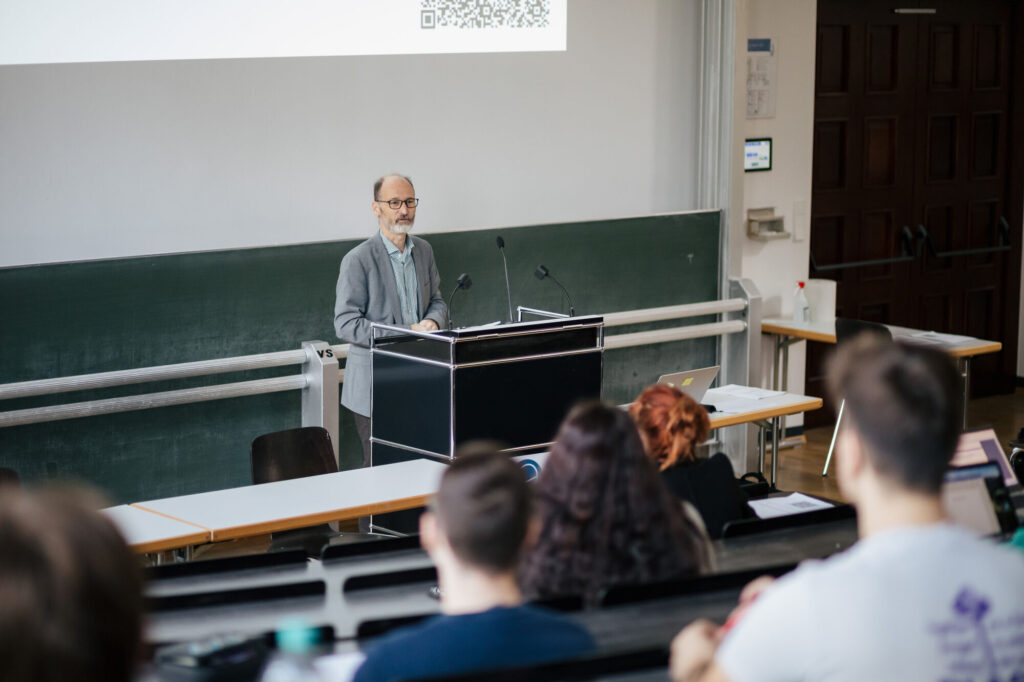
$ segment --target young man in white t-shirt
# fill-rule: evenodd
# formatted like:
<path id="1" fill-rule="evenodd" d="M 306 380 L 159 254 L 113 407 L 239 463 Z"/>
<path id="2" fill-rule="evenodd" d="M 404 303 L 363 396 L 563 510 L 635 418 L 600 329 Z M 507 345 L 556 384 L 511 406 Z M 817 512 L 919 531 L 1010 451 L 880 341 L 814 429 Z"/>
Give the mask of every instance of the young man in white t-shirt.
<path id="1" fill-rule="evenodd" d="M 733 681 L 760 680 L 965 680 L 1024 680 L 1024 555 L 1002 548 L 948 522 L 941 507 L 940 486 L 958 439 L 960 379 L 950 359 L 940 352 L 863 337 L 843 346 L 829 369 L 832 394 L 846 400 L 836 456 L 838 482 L 843 496 L 857 507 L 860 541 L 851 549 L 827 560 L 807 562 L 776 582 L 761 578 L 744 590 L 727 632 L 707 621 L 698 621 L 685 628 L 672 643 L 671 672 L 675 680 Z"/>

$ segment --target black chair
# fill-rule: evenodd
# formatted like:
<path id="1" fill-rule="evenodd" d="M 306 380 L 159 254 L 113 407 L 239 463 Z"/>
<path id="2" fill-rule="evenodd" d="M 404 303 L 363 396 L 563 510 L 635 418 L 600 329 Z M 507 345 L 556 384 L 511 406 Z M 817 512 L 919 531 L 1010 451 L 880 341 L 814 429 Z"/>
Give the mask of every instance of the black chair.
<path id="1" fill-rule="evenodd" d="M 338 468 L 329 433 L 323 427 L 302 427 L 260 435 L 252 441 L 250 458 L 253 485 L 337 472 Z"/>
<path id="2" fill-rule="evenodd" d="M 338 468 L 329 433 L 323 427 L 302 427 L 260 435 L 252 441 L 250 459 L 253 484 L 259 484 L 338 472 Z M 272 533 L 270 551 L 302 548 L 311 556 L 320 556 L 323 546 L 342 534 L 333 531 L 327 523 L 311 527 Z"/>
<path id="3" fill-rule="evenodd" d="M 892 340 L 891 330 L 886 326 L 880 323 L 842 318 L 836 318 L 835 323 L 836 342 L 840 345 L 862 334 L 869 333 L 877 335 L 887 340 Z M 822 473 L 822 477 L 827 476 L 842 418 L 845 400 L 840 405 L 833 434 L 825 464 Z"/>

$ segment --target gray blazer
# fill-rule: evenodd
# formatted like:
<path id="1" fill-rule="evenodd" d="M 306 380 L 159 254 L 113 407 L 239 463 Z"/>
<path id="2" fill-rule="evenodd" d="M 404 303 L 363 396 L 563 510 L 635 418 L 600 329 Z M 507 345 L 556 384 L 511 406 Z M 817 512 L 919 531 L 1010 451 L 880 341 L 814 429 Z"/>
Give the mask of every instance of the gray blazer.
<path id="1" fill-rule="evenodd" d="M 397 286 L 390 259 L 379 235 L 375 235 L 352 250 L 342 259 L 337 283 L 334 324 L 337 335 L 340 339 L 351 344 L 347 359 L 340 403 L 359 415 L 370 416 L 371 398 L 371 362 L 369 348 L 371 336 L 371 322 L 403 326 Z M 432 319 L 441 329 L 446 326 L 447 308 L 440 290 L 440 279 L 430 244 L 419 237 L 408 235 L 415 245 L 412 253 L 418 282 L 419 319 Z"/>

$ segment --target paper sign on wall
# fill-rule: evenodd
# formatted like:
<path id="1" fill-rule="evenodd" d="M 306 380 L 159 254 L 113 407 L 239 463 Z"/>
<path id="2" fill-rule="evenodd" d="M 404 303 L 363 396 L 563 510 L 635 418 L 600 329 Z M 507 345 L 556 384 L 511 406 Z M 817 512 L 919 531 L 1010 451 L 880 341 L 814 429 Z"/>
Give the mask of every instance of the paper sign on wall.
<path id="1" fill-rule="evenodd" d="M 747 56 L 747 99 L 746 118 L 771 118 L 775 117 L 776 93 L 776 69 L 775 40 L 767 38 L 760 39 L 748 39 Z"/>

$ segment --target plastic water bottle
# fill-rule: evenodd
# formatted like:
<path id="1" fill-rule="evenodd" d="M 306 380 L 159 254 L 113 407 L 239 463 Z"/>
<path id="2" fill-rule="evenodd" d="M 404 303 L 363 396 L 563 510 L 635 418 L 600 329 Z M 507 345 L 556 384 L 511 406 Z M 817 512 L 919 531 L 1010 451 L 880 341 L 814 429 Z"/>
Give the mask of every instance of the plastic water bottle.
<path id="1" fill-rule="evenodd" d="M 271 657 L 260 678 L 260 682 L 318 682 L 322 679 L 313 664 L 318 637 L 317 630 L 298 620 L 292 620 L 282 623 L 276 634 L 277 653 Z"/>
<path id="2" fill-rule="evenodd" d="M 799 281 L 794 293 L 794 306 L 793 319 L 797 322 L 809 322 L 809 304 L 804 289 L 805 285 L 805 281 Z"/>

